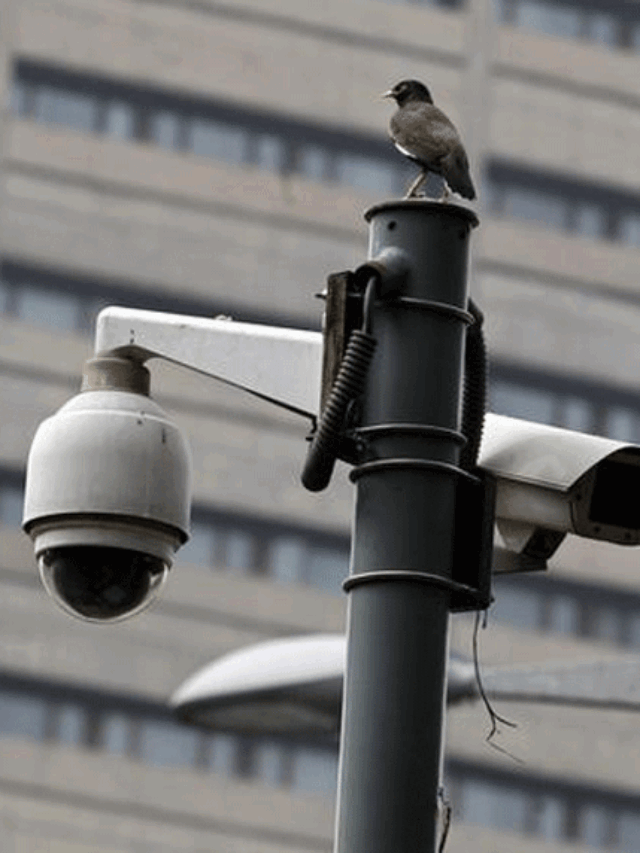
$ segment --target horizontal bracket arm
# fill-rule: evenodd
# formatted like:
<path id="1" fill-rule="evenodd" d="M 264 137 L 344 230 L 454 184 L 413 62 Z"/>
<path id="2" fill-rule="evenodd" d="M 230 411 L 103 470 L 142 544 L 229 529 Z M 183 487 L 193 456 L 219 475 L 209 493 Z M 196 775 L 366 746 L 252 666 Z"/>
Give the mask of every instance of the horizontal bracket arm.
<path id="1" fill-rule="evenodd" d="M 263 399 L 313 419 L 318 414 L 322 357 L 322 335 L 318 332 L 231 321 L 108 306 L 97 318 L 95 341 L 95 355 L 115 355 L 143 362 L 155 357 L 183 366 L 244 390 Z"/>

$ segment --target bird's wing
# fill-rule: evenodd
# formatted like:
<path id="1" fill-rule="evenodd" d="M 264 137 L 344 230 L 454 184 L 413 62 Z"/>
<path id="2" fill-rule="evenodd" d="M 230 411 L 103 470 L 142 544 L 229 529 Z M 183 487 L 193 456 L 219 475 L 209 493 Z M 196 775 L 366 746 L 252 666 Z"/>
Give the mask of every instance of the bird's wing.
<path id="1" fill-rule="evenodd" d="M 455 147 L 460 145 L 459 136 L 453 124 L 441 110 L 431 104 L 420 104 L 416 105 L 408 105 L 393 115 L 390 124 L 391 137 L 399 148 L 426 165 L 435 165 Z"/>
<path id="2" fill-rule="evenodd" d="M 445 157 L 441 161 L 441 174 L 445 179 L 450 188 L 465 198 L 472 200 L 477 197 L 470 173 L 468 159 L 464 150 L 461 145 L 458 145 Z"/>

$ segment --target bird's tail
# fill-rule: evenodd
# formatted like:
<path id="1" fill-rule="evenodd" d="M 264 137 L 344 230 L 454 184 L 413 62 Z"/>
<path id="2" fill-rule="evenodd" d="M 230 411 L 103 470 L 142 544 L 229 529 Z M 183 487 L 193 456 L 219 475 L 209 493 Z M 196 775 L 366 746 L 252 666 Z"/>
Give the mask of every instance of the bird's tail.
<path id="1" fill-rule="evenodd" d="M 442 174 L 451 189 L 466 199 L 472 200 L 476 198 L 476 192 L 470 176 L 468 160 L 463 150 L 454 150 L 441 160 Z"/>

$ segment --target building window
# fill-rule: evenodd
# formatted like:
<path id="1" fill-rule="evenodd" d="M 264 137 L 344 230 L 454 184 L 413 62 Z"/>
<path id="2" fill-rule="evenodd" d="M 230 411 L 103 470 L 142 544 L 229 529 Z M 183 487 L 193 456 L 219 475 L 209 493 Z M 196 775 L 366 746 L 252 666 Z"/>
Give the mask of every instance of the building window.
<path id="1" fill-rule="evenodd" d="M 550 391 L 540 388 L 528 387 L 505 381 L 496 380 L 491 387 L 491 410 L 499 414 L 507 414 L 511 416 L 540 423 L 553 424 L 555 419 L 555 395 Z"/>
<path id="2" fill-rule="evenodd" d="M 251 755 L 252 770 L 261 780 L 270 785 L 277 786 L 293 783 L 296 788 L 309 791 L 314 789 L 304 780 L 292 780 L 290 770 L 290 754 L 281 742 L 264 739 L 260 743 L 256 743 Z M 332 791 L 334 787 L 331 783 L 320 790 L 325 793 Z M 294 751 L 297 755 L 302 752 L 302 747 Z M 328 751 L 329 755 L 333 758 L 333 751 Z M 323 750 L 324 754 L 328 750 Z"/>
<path id="3" fill-rule="evenodd" d="M 103 78 L 80 76 L 22 61 L 17 63 L 13 79 L 12 107 L 16 116 L 66 126 L 76 130 L 142 143 L 238 165 L 243 163 L 281 174 L 292 172 L 314 181 L 336 183 L 371 193 L 393 195 L 402 193 L 417 169 L 397 154 L 387 139 L 338 132 L 297 122 L 283 116 L 252 113 L 221 104 L 176 97 L 162 91 L 138 89 Z M 593 239 L 612 239 L 640 247 L 640 199 L 629 194 L 495 161 L 489 167 L 484 187 L 489 209 L 496 215 L 534 223 Z M 546 1 L 522 6 L 519 15 L 559 21 L 559 14 L 542 15 Z M 441 179 L 431 176 L 426 192 L 437 196 L 441 190 Z M 593 18 L 601 30 L 604 18 Z"/>
<path id="4" fill-rule="evenodd" d="M 44 700 L 36 696 L 8 691 L 0 691 L 0 737 L 21 738 L 31 739 L 40 741 L 44 739 L 46 730 L 47 706 Z"/>
<path id="5" fill-rule="evenodd" d="M 53 725 L 52 738 L 63 744 L 78 745 L 87 741 L 88 725 L 86 711 L 83 707 L 69 703 L 64 703 L 54 707 L 52 714 Z"/>
<path id="6" fill-rule="evenodd" d="M 580 621 L 579 604 L 572 595 L 556 594 L 548 598 L 545 616 L 545 627 L 549 632 L 577 636 L 580 632 Z"/>
<path id="7" fill-rule="evenodd" d="M 496 590 L 496 597 L 490 611 L 491 617 L 500 622 L 517 626 L 523 630 L 539 630 L 543 622 L 543 600 L 537 590 L 530 590 L 513 585 L 497 585 Z"/>
<path id="8" fill-rule="evenodd" d="M 640 247 L 640 198 L 631 194 L 590 184 L 543 172 L 514 166 L 495 161 L 490 164 L 485 181 L 488 208 L 494 215 L 521 221 L 536 223 L 540 226 L 591 239 L 613 240 Z"/>
<path id="9" fill-rule="evenodd" d="M 43 85 L 38 87 L 34 87 L 33 108 L 33 117 L 37 122 L 59 124 L 79 131 L 93 132 L 97 129 L 98 103 L 92 96 L 60 88 Z"/>
<path id="10" fill-rule="evenodd" d="M 249 574 L 257 563 L 255 552 L 257 545 L 256 537 L 252 536 L 250 532 L 239 529 L 232 529 L 225 532 L 223 539 L 223 548 L 220 559 L 223 565 L 240 574 Z"/>
<path id="11" fill-rule="evenodd" d="M 478 824 L 495 828 L 501 830 L 508 830 L 521 833 L 524 831 L 528 801 L 525 792 L 505 789 L 480 779 L 469 779 L 463 786 L 463 795 L 461 804 L 462 818 L 465 823 Z"/>
<path id="12" fill-rule="evenodd" d="M 245 164 L 281 174 L 294 172 L 312 180 L 337 183 L 373 193 L 394 195 L 400 192 L 415 171 L 395 150 L 386 138 L 342 133 L 304 124 L 283 116 L 259 114 L 208 101 L 177 97 L 159 90 L 141 89 L 104 78 L 84 76 L 20 60 L 15 67 L 11 101 L 13 112 L 18 117 L 68 127 L 80 132 L 99 134 L 115 139 L 148 144 L 236 165 Z M 451 8 L 460 4 L 441 1 L 439 5 Z"/>
<path id="13" fill-rule="evenodd" d="M 314 587 L 335 594 L 340 594 L 342 582 L 348 574 L 348 554 L 346 548 L 325 547 L 321 545 L 311 545 L 308 549 L 308 560 L 302 576 L 303 581 Z"/>
<path id="14" fill-rule="evenodd" d="M 635 51 L 639 49 L 638 30 L 640 26 L 640 10 L 637 3 L 631 3 L 624 0 L 590 0 L 584 3 L 577 0 L 495 0 L 496 13 L 500 22 L 565 39 L 582 39 L 609 49 L 627 49 Z"/>
<path id="15" fill-rule="evenodd" d="M 565 38 L 578 38 L 580 30 L 580 13 L 577 8 L 543 0 L 522 0 L 515 5 L 514 12 L 514 25 L 531 28 L 546 34 L 559 36 Z"/>
<path id="16" fill-rule="evenodd" d="M 141 761 L 146 764 L 158 767 L 165 766 L 178 766 L 195 767 L 197 763 L 200 734 L 196 728 L 187 728 L 171 722 L 149 720 L 140 724 L 139 743 L 139 756 Z"/>
<path id="17" fill-rule="evenodd" d="M 640 823 L 633 797 L 603 791 L 599 793 L 576 784 L 533 775 L 521 775 L 488 769 L 456 759 L 450 759 L 444 776 L 453 793 L 454 813 L 460 821 L 500 830 L 507 830 L 553 842 L 568 842 L 609 851 L 635 851 L 640 849 Z"/>
<path id="18" fill-rule="evenodd" d="M 209 157 L 239 164 L 246 161 L 248 149 L 248 133 L 242 129 L 227 125 L 219 121 L 202 119 L 192 121 L 188 143 L 188 149 L 198 156 Z"/>
<path id="19" fill-rule="evenodd" d="M 338 763 L 337 751 L 330 751 L 326 749 L 316 749 L 308 747 L 304 747 L 297 750 L 293 758 L 292 781 L 293 787 L 304 790 L 314 791 L 318 793 L 335 790 L 337 785 Z"/>
<path id="20" fill-rule="evenodd" d="M 156 767 L 182 767 L 197 773 L 214 773 L 335 797 L 339 759 L 335 742 L 319 745 L 290 740 L 240 736 L 212 732 L 178 723 L 163 703 L 108 692 L 0 673 L 0 738 L 62 744 L 82 749 L 102 750 Z M 640 800 L 634 795 L 581 787 L 579 783 L 521 772 L 515 773 L 452 758 L 447 761 L 444 774 L 456 817 L 463 822 L 532 836 L 551 841 L 573 841 L 609 851 L 635 851 L 640 849 Z"/>
<path id="21" fill-rule="evenodd" d="M 301 580 L 305 561 L 305 541 L 300 537 L 285 534 L 273 538 L 269 550 L 269 575 L 278 582 L 291 583 Z"/>
<path id="22" fill-rule="evenodd" d="M 548 227 L 566 229 L 567 225 L 569 208 L 567 200 L 556 196 L 552 193 L 516 186 L 504 186 L 504 214 L 509 217 L 525 221 L 544 222 Z"/>
<path id="23" fill-rule="evenodd" d="M 513 578 L 499 577 L 495 579 L 495 601 L 488 613 L 496 622 L 511 625 L 520 629 L 571 636 L 575 638 L 607 643 L 628 649 L 640 649 L 640 594 L 620 591 L 612 588 L 574 581 L 559 580 L 553 577 L 528 575 Z"/>
<path id="24" fill-rule="evenodd" d="M 250 162 L 263 169 L 279 173 L 287 171 L 287 149 L 284 141 L 277 136 L 272 134 L 259 134 L 254 136 L 251 141 L 252 145 L 252 149 L 250 157 Z"/>
<path id="25" fill-rule="evenodd" d="M 559 798 L 547 795 L 540 795 L 533 798 L 530 809 L 531 832 L 549 841 L 562 838 L 567 821 L 567 811 L 566 804 Z"/>
<path id="26" fill-rule="evenodd" d="M 131 753 L 131 741 L 130 724 L 129 720 L 123 713 L 115 712 L 107 712 L 103 715 L 101 747 L 107 752 L 121 755 L 125 755 Z"/>
<path id="27" fill-rule="evenodd" d="M 607 233 L 607 212 L 605 208 L 596 203 L 584 202 L 578 202 L 571 206 L 570 212 L 574 220 L 569 223 L 568 229 L 583 237 L 590 239 L 601 239 L 605 237 Z"/>
<path id="28" fill-rule="evenodd" d="M 489 391 L 489 409 L 496 413 L 626 441 L 636 441 L 640 439 L 640 396 L 631 392 L 621 392 L 603 385 L 577 380 L 548 373 L 540 373 L 503 364 L 494 364 L 491 369 L 491 381 Z"/>
<path id="29" fill-rule="evenodd" d="M 19 528 L 22 523 L 24 492 L 24 486 L 11 476 L 5 478 L 0 473 L 0 524 L 12 527 Z"/>
<path id="30" fill-rule="evenodd" d="M 105 104 L 103 133 L 108 136 L 116 139 L 129 140 L 133 138 L 135 133 L 135 112 L 133 106 L 121 100 L 114 99 Z"/>
<path id="31" fill-rule="evenodd" d="M 606 434 L 611 437 L 623 441 L 637 442 L 640 441 L 640 412 L 631 408 L 617 407 L 612 407 L 606 411 Z"/>
<path id="32" fill-rule="evenodd" d="M 149 766 L 190 768 L 195 772 L 206 772 L 246 778 L 269 786 L 283 786 L 333 796 L 336 782 L 337 752 L 335 744 L 309 745 L 302 742 L 216 733 L 177 722 L 168 708 L 160 703 L 61 684 L 43 683 L 27 678 L 0 673 L 0 739 L 25 740 L 103 751 L 141 762 Z"/>
<path id="33" fill-rule="evenodd" d="M 341 589 L 341 584 L 348 572 L 348 543 L 346 542 L 339 547 L 333 544 L 323 544 L 321 540 L 309 539 L 284 532 L 273 537 L 267 546 L 269 576 L 278 581 L 287 583 L 296 582 L 306 583 L 331 593 L 338 594 Z"/>
<path id="34" fill-rule="evenodd" d="M 176 113 L 169 110 L 158 110 L 151 118 L 149 124 L 149 140 L 160 147 L 169 150 L 173 149 L 177 150 L 181 148 L 181 123 L 180 116 Z"/>
<path id="35" fill-rule="evenodd" d="M 640 211 L 626 212 L 621 216 L 619 230 L 620 239 L 626 243 L 635 246 L 640 247 Z"/>
<path id="36" fill-rule="evenodd" d="M 300 327 L 301 322 L 282 315 L 267 315 L 235 310 L 232 305 L 186 298 L 155 290 L 138 290 L 131 284 L 71 277 L 53 270 L 33 269 L 7 260 L 0 263 L 0 314 L 15 317 L 23 321 L 67 332 L 87 334 L 93 333 L 96 317 L 100 310 L 109 305 L 209 317 L 224 313 L 241 321 Z"/>
<path id="37" fill-rule="evenodd" d="M 340 183 L 374 193 L 393 194 L 397 187 L 397 169 L 390 163 L 376 162 L 369 158 L 355 154 L 341 154 L 336 159 L 335 172 L 336 180 Z"/>
<path id="38" fill-rule="evenodd" d="M 204 520 L 194 518 L 191 523 L 190 540 L 180 549 L 180 559 L 184 562 L 189 564 L 206 566 L 213 565 L 215 557 L 215 539 L 216 535 L 213 525 Z"/>
<path id="39" fill-rule="evenodd" d="M 12 313 L 19 319 L 29 323 L 48 326 L 64 331 L 75 331 L 80 324 L 80 305 L 78 300 L 74 295 L 54 290 L 47 290 L 40 287 L 24 284 L 15 291 L 13 309 Z"/>
<path id="40" fill-rule="evenodd" d="M 623 813 L 620 817 L 618 824 L 618 840 L 617 849 L 630 853 L 634 851 L 640 850 L 640 816 L 636 811 L 635 813 L 629 812 Z"/>
<path id="41" fill-rule="evenodd" d="M 205 566 L 245 576 L 264 576 L 278 582 L 306 584 L 333 594 L 340 594 L 342 582 L 348 572 L 349 543 L 347 538 L 238 518 L 226 517 L 203 508 L 195 507 L 193 512 L 192 537 L 180 552 L 179 559 L 186 563 Z"/>

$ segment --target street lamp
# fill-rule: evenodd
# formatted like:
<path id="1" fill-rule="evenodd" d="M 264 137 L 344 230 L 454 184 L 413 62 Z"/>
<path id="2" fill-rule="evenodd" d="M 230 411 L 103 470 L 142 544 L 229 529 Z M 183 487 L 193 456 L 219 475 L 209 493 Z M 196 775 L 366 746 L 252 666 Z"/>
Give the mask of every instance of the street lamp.
<path id="1" fill-rule="evenodd" d="M 171 698 L 171 704 L 182 721 L 234 733 L 329 739 L 336 738 L 339 728 L 346 654 L 345 635 L 329 634 L 314 634 L 302 637 L 276 639 L 250 646 L 227 654 L 196 672 L 179 687 Z"/>
<path id="2" fill-rule="evenodd" d="M 313 634 L 267 641 L 250 645 L 224 655 L 198 670 L 181 684 L 171 697 L 170 704 L 180 721 L 230 733 L 264 736 L 281 736 L 324 741 L 339 733 L 346 655 L 346 637 L 341 634 Z M 640 711 L 640 657 L 630 656 L 617 659 L 606 658 L 579 662 L 554 661 L 516 666 L 482 666 L 482 688 L 489 699 L 559 704 L 607 710 Z M 481 699 L 474 662 L 450 653 L 447 670 L 447 702 L 450 706 Z"/>

